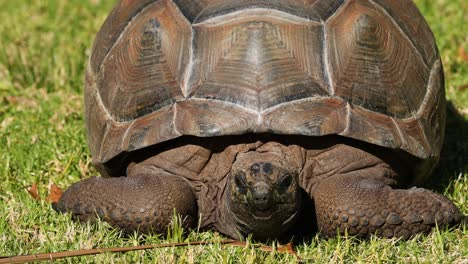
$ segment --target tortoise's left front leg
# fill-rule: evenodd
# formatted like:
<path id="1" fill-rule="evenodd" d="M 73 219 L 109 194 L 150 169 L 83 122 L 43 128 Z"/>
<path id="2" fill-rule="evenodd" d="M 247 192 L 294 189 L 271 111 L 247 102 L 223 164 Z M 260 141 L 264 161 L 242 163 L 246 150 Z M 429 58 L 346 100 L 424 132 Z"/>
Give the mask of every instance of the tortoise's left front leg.
<path id="1" fill-rule="evenodd" d="M 388 237 L 397 237 L 408 238 L 416 233 L 427 232 L 438 223 L 439 226 L 457 224 L 462 220 L 462 215 L 458 208 L 448 199 L 443 196 L 422 188 L 400 189 L 393 189 L 377 177 L 372 177 L 376 171 L 369 169 L 363 171 L 332 176 L 321 181 L 312 194 L 315 203 L 318 225 L 323 235 L 328 237 L 337 235 L 337 233 L 343 234 L 347 231 L 351 235 L 357 235 L 365 238 L 373 234 Z"/>

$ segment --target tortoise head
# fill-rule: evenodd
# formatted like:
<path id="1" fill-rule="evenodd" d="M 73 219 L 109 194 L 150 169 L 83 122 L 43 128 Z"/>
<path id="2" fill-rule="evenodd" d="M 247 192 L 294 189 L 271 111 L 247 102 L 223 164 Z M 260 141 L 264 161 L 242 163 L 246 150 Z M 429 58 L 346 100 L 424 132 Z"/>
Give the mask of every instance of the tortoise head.
<path id="1" fill-rule="evenodd" d="M 227 187 L 228 188 L 227 203 L 235 223 L 241 234 L 251 234 L 255 237 L 261 238 L 276 237 L 287 231 L 289 227 L 293 224 L 300 209 L 300 191 L 298 183 L 298 172 L 293 169 L 284 158 L 275 153 L 268 152 L 264 153 L 254 151 L 245 153 L 239 155 L 233 165 Z"/>

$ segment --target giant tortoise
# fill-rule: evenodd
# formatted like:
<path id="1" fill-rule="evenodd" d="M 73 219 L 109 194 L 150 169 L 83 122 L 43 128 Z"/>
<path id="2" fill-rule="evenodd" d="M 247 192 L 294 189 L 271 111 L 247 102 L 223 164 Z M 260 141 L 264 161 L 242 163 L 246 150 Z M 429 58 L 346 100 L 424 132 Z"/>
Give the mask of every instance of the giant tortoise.
<path id="1" fill-rule="evenodd" d="M 234 238 L 250 235 L 258 239 L 282 237 L 300 227 L 316 226 L 325 237 L 346 233 L 362 237 L 373 235 L 408 238 L 416 233 L 428 231 L 436 225 L 451 225 L 461 221 L 463 215 L 450 200 L 429 190 L 413 187 L 426 179 L 438 161 L 443 141 L 446 110 L 443 69 L 434 38 L 425 20 L 411 0 L 121 0 L 112 11 L 97 35 L 87 69 L 85 96 L 87 134 L 94 165 L 102 176 L 82 180 L 69 188 L 55 207 L 58 211 L 69 212 L 79 221 L 100 218 L 125 231 L 165 232 L 175 212 L 182 217 L 184 226 L 215 230 Z"/>

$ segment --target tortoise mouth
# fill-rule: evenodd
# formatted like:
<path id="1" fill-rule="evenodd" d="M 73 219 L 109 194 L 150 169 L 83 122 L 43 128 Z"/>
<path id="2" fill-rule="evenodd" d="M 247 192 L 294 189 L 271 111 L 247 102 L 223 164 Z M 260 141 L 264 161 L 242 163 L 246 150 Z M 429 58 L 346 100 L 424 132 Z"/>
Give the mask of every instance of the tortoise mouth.
<path id="1" fill-rule="evenodd" d="M 249 212 L 250 216 L 255 219 L 262 220 L 268 220 L 272 218 L 275 215 L 276 211 L 272 211 L 274 212 L 267 210 L 269 211 L 261 211 Z"/>
<path id="2" fill-rule="evenodd" d="M 238 206 L 231 204 L 231 211 L 234 222 L 241 234 L 246 235 L 250 234 L 257 238 L 270 238 L 279 236 L 289 229 L 294 223 L 300 211 L 300 203 L 279 203 L 264 211 L 258 210 L 253 207 L 246 204 Z"/>
<path id="3" fill-rule="evenodd" d="M 260 220 L 268 220 L 277 217 L 277 216 L 282 214 L 285 212 L 289 211 L 288 208 L 295 208 L 295 204 L 291 203 L 276 203 L 267 208 L 263 209 L 264 208 L 260 209 L 256 206 L 251 206 L 245 210 L 247 214 L 249 214 L 252 218 Z"/>

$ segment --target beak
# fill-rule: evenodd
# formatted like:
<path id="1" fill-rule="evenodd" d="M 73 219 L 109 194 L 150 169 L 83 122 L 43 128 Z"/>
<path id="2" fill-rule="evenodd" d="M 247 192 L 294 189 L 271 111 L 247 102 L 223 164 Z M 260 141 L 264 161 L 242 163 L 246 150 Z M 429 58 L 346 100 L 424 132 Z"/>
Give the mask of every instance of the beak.
<path id="1" fill-rule="evenodd" d="M 269 185 L 262 181 L 255 184 L 252 189 L 252 194 L 254 201 L 255 206 L 258 210 L 263 211 L 264 211 L 270 208 L 272 203 L 272 192 L 269 186 Z"/>

